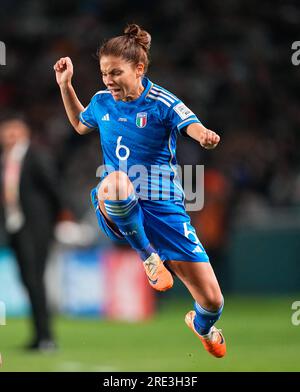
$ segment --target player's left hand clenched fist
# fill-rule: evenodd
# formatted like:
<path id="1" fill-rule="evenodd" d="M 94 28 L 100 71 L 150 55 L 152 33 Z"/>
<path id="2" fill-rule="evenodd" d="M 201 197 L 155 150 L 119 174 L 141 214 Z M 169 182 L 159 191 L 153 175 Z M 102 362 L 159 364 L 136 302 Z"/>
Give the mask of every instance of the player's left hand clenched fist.
<path id="1" fill-rule="evenodd" d="M 220 136 L 216 133 L 215 132 L 208 129 L 206 129 L 202 132 L 201 136 L 200 141 L 201 146 L 207 149 L 211 149 L 215 148 L 218 144 L 220 140 Z"/>

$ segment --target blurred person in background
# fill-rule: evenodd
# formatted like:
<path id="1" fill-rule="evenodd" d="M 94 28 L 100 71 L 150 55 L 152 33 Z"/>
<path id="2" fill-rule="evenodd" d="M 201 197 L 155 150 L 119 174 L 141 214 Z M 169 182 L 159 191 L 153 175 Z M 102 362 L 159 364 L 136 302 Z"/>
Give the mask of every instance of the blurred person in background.
<path id="1" fill-rule="evenodd" d="M 196 229 L 201 235 L 201 240 L 212 261 L 213 268 L 220 280 L 224 291 L 230 288 L 229 266 L 227 262 L 227 253 L 226 255 L 228 240 L 228 228 L 231 210 L 230 206 L 231 196 L 231 192 L 230 183 L 220 170 L 213 168 L 205 168 L 204 179 L 204 208 L 194 214 L 192 221 Z"/>
<path id="2" fill-rule="evenodd" d="M 25 348 L 31 350 L 48 351 L 56 348 L 51 328 L 44 276 L 49 247 L 52 237 L 53 229 L 56 218 L 61 206 L 56 168 L 50 158 L 41 149 L 34 146 L 30 140 L 30 129 L 22 118 L 11 116 L 0 123 L 1 171 L 0 191 L 1 195 L 1 221 L 8 238 L 8 244 L 14 252 L 19 268 L 22 281 L 27 291 L 32 311 L 33 333 L 32 339 Z"/>
<path id="3" fill-rule="evenodd" d="M 112 239 L 119 242 L 127 242 L 140 254 L 150 285 L 161 292 L 173 287 L 173 278 L 169 269 L 180 278 L 195 299 L 194 310 L 187 313 L 185 320 L 187 324 L 202 342 L 206 350 L 216 357 L 223 357 L 226 352 L 225 340 L 221 332 L 214 325 L 221 315 L 223 308 L 223 296 L 208 257 L 195 231 L 185 210 L 183 189 L 176 178 L 176 162 L 175 153 L 177 136 L 185 133 L 200 143 L 203 148 L 212 149 L 218 145 L 220 138 L 216 133 L 204 127 L 192 111 L 170 92 L 155 84 L 145 77 L 148 67 L 151 36 L 137 25 L 132 24 L 125 29 L 124 35 L 110 39 L 104 43 L 99 52 L 100 70 L 107 90 L 98 91 L 85 109 L 79 100 L 72 85 L 73 65 L 69 57 L 60 58 L 54 66 L 57 81 L 69 120 L 79 134 L 86 134 L 99 127 L 105 164 L 114 170 L 102 173 L 100 183 L 92 192 L 92 199 L 100 227 Z M 149 199 L 147 180 L 143 182 L 138 196 L 129 177 L 123 168 L 126 162 L 127 169 L 137 164 L 151 170 L 151 195 Z M 165 171 L 162 184 L 156 185 L 152 165 L 163 167 Z M 165 186 L 170 191 L 168 199 L 151 199 L 153 192 L 160 194 L 166 192 Z"/>

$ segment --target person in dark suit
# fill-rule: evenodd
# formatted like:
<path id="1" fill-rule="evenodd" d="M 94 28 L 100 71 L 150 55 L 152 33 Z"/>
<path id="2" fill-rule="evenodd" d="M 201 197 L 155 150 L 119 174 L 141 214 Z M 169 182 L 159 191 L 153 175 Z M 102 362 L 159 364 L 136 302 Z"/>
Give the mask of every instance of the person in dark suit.
<path id="1" fill-rule="evenodd" d="M 50 324 L 50 316 L 47 301 L 44 275 L 49 248 L 57 215 L 61 208 L 61 203 L 58 185 L 58 178 L 54 165 L 45 152 L 30 143 L 30 129 L 24 121 L 17 118 L 4 119 L 0 125 L 1 163 L 1 220 L 7 236 L 9 244 L 14 252 L 19 266 L 22 282 L 27 290 L 31 306 L 34 334 L 33 339 L 26 348 L 40 350 L 50 350 L 56 348 Z"/>

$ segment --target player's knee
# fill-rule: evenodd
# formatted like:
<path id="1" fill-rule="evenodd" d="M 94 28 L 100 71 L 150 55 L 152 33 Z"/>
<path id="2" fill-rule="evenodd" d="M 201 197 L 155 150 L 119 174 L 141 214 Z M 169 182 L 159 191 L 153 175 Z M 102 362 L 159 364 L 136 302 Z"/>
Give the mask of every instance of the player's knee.
<path id="1" fill-rule="evenodd" d="M 134 190 L 133 186 L 127 175 L 123 172 L 119 171 L 116 171 L 109 174 L 102 182 L 99 188 L 98 193 L 98 200 L 122 200 L 127 198 Z"/>
<path id="2" fill-rule="evenodd" d="M 222 294 L 218 292 L 214 292 L 212 291 L 204 296 L 203 303 L 200 305 L 202 306 L 206 309 L 213 312 L 218 310 L 223 306 L 224 302 L 224 300 Z"/>

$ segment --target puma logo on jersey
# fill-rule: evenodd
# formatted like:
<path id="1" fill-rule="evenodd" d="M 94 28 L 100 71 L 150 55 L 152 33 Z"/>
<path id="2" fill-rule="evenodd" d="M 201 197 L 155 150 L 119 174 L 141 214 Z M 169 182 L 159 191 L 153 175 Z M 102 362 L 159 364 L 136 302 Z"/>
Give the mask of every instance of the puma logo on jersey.
<path id="1" fill-rule="evenodd" d="M 110 118 L 108 113 L 104 115 L 101 120 L 104 121 L 110 121 Z"/>

